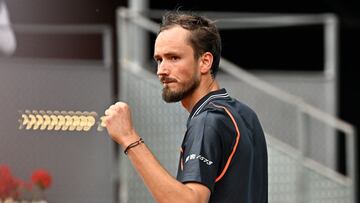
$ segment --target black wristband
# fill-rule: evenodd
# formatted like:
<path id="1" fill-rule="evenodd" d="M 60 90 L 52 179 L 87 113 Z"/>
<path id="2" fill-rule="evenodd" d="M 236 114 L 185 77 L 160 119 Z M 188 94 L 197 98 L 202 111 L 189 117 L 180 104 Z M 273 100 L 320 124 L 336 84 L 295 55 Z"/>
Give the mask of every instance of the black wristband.
<path id="1" fill-rule="evenodd" d="M 144 143 L 144 141 L 141 137 L 139 140 L 132 143 L 128 145 L 124 151 L 124 152 L 127 156 L 128 153 L 128 150 L 141 144 L 142 143 Z"/>

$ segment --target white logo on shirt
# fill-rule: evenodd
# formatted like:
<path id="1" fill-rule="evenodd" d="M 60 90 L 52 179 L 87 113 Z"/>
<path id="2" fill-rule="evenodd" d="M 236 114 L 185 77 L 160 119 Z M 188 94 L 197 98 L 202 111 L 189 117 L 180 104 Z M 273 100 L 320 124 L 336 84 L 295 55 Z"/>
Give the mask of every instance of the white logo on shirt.
<path id="1" fill-rule="evenodd" d="M 212 165 L 213 163 L 214 162 L 209 160 L 203 156 L 201 155 L 191 154 L 187 156 L 185 160 L 185 164 L 186 163 L 191 160 L 197 159 L 207 164 L 208 165 Z"/>

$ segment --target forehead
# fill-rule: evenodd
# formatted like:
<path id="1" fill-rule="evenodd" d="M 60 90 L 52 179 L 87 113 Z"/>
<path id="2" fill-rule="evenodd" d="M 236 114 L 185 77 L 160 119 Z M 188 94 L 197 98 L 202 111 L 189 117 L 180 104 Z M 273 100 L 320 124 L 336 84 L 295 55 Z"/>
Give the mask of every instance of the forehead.
<path id="1" fill-rule="evenodd" d="M 179 26 L 174 26 L 174 27 L 164 30 L 158 34 L 158 35 L 155 42 L 155 46 L 154 50 L 155 54 L 159 54 L 164 53 L 171 51 L 178 51 L 186 49 L 192 49 L 192 48 L 189 43 L 188 38 L 190 34 L 191 33 L 187 30 Z"/>

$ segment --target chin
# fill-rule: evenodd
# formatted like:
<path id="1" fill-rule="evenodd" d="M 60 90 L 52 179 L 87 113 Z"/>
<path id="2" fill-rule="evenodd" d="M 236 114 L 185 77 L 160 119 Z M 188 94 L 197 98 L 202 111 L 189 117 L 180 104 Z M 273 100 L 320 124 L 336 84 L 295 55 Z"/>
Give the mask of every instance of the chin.
<path id="1" fill-rule="evenodd" d="M 181 101 L 184 97 L 184 93 L 181 91 L 172 91 L 168 88 L 164 88 L 162 93 L 162 97 L 164 101 L 168 103 L 172 103 Z"/>

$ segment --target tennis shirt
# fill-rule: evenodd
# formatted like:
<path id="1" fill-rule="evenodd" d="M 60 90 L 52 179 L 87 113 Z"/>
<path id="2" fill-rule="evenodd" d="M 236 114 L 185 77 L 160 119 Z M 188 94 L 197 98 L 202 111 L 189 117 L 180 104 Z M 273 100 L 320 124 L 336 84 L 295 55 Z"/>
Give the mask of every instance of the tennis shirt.
<path id="1" fill-rule="evenodd" d="M 187 123 L 187 129 L 181 147 L 181 151 L 177 176 L 177 179 L 183 183 L 194 182 L 202 184 L 210 188 L 211 194 L 209 202 L 224 203 L 263 203 L 268 202 L 268 186 L 267 153 L 266 142 L 262 128 L 255 112 L 250 108 L 244 104 L 230 97 L 224 88 L 209 93 L 196 103 L 189 116 Z"/>

